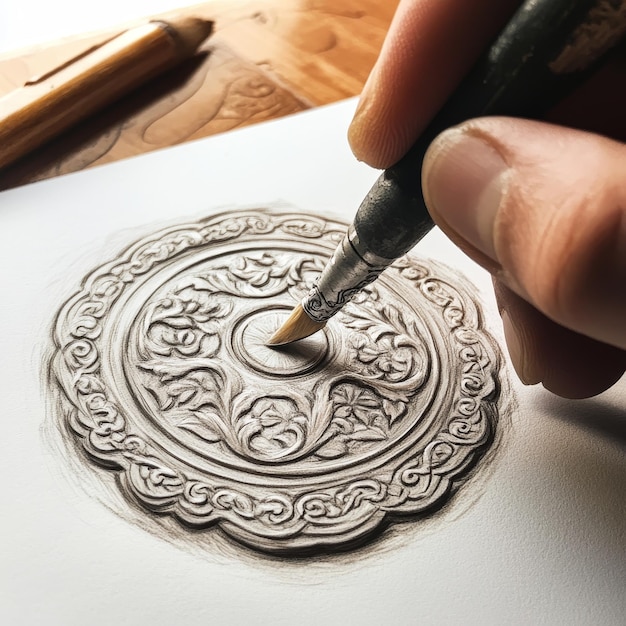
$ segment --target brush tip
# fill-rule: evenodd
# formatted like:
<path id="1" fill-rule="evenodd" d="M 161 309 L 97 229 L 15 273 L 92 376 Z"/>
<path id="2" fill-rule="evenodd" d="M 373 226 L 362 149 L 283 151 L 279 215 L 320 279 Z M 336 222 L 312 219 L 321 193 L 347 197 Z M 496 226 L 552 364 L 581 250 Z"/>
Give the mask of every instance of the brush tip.
<path id="1" fill-rule="evenodd" d="M 291 343 L 309 336 L 324 328 L 327 322 L 319 322 L 312 320 L 307 314 L 299 303 L 293 310 L 288 318 L 285 322 L 269 339 L 266 343 L 267 346 L 272 347 L 284 345 Z"/>

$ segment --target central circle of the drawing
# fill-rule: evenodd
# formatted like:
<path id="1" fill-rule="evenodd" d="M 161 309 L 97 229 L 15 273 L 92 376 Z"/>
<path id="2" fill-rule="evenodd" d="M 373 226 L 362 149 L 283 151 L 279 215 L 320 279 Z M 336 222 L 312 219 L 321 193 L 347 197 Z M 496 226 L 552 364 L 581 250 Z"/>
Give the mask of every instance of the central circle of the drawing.
<path id="1" fill-rule="evenodd" d="M 272 333 L 282 325 L 289 315 L 289 309 L 285 306 L 278 306 L 255 312 L 247 316 L 235 326 L 232 337 L 235 353 L 240 356 L 243 363 L 257 372 L 269 377 L 287 377 L 291 378 L 308 374 L 315 370 L 324 361 L 329 349 L 327 334 L 323 331 L 288 346 L 276 347 L 269 347 L 265 344 Z"/>
<path id="2" fill-rule="evenodd" d="M 447 499 L 492 440 L 497 414 L 499 362 L 495 345 L 481 325 L 482 315 L 457 275 L 436 263 L 402 258 L 330 320 L 324 331 L 285 348 L 269 348 L 264 344 L 311 287 L 345 232 L 345 225 L 311 216 L 258 210 L 235 212 L 168 229 L 137 242 L 118 258 L 94 271 L 59 313 L 56 327 L 54 373 L 62 398 L 61 418 L 104 472 L 114 469 L 122 494 L 151 512 L 173 516 L 186 526 L 205 530 L 216 524 L 237 540 L 270 552 L 349 543 L 372 532 L 388 514 L 424 513 Z"/>

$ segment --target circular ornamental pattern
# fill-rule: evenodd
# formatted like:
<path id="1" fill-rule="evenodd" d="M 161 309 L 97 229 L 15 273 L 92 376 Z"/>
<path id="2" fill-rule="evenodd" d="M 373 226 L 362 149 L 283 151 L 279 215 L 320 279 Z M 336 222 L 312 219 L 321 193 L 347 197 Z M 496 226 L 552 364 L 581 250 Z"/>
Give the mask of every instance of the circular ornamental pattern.
<path id="1" fill-rule="evenodd" d="M 151 513 L 168 514 L 187 527 L 207 530 L 216 525 L 235 540 L 259 550 L 284 553 L 332 547 L 367 538 L 387 515 L 421 513 L 444 504 L 491 442 L 497 425 L 499 357 L 495 342 L 482 327 L 480 312 L 458 277 L 440 264 L 404 256 L 353 300 L 318 334 L 284 348 L 269 348 L 264 343 L 307 292 L 345 233 L 346 224 L 297 213 L 280 213 L 260 209 L 218 215 L 190 224 L 169 228 L 137 242 L 117 258 L 93 271 L 58 314 L 54 336 L 53 380 L 61 399 L 58 416 L 102 473 L 115 472 L 123 495 Z"/>

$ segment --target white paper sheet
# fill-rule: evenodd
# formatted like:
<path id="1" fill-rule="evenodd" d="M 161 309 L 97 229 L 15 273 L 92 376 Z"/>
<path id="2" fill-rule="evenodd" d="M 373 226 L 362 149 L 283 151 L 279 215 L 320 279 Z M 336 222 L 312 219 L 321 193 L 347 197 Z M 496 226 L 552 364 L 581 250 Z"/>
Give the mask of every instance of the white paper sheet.
<path id="1" fill-rule="evenodd" d="M 89 271 L 138 238 L 168 224 L 198 218 L 218 209 L 284 203 L 311 213 L 321 213 L 349 220 L 377 174 L 353 159 L 344 137 L 355 103 L 350 101 L 301 115 L 0 194 L 0 378 L 3 398 L 0 474 L 3 478 L 0 572 L 0 624 L 89 624 L 463 624 L 624 624 L 626 612 L 626 387 L 623 382 L 598 399 L 570 403 L 514 383 L 517 406 L 503 432 L 503 441 L 488 470 L 431 520 L 403 525 L 384 540 L 351 555 L 284 562 L 255 557 L 237 549 L 215 553 L 169 543 L 112 512 L 90 487 L 90 476 L 79 479 L 43 427 L 47 413 L 41 367 L 53 314 Z M 432 232 L 419 247 L 419 255 L 435 257 L 461 270 L 477 284 L 487 308 L 487 327 L 501 337 L 488 276 L 453 247 L 439 232 Z"/>

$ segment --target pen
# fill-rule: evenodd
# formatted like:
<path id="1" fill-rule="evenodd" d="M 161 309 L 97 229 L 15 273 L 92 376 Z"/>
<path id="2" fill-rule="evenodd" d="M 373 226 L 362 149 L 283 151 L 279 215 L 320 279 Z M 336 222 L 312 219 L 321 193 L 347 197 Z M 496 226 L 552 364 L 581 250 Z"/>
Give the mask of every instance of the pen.
<path id="1" fill-rule="evenodd" d="M 135 88 L 193 54 L 212 31 L 212 22 L 193 17 L 175 17 L 166 21 L 158 20 L 127 30 L 102 44 L 81 54 L 42 76 L 32 78 L 21 87 L 0 98 L 0 168 L 20 158 L 83 119 L 91 115 Z"/>
<path id="2" fill-rule="evenodd" d="M 400 161 L 383 172 L 363 201 L 347 233 L 309 294 L 296 306 L 287 320 L 268 340 L 270 346 L 287 344 L 315 333 L 359 291 L 377 278 L 384 269 L 418 243 L 434 225 L 425 204 L 421 187 L 421 166 L 427 149 L 434 138 L 444 130 L 470 118 L 487 115 L 503 115 L 538 118 L 588 76 L 598 60 L 620 40 L 626 31 L 626 0 L 526 0 L 518 10 L 409 151 Z"/>

